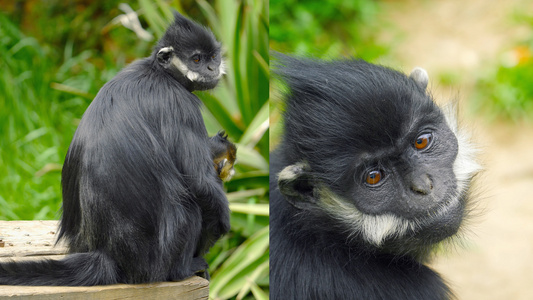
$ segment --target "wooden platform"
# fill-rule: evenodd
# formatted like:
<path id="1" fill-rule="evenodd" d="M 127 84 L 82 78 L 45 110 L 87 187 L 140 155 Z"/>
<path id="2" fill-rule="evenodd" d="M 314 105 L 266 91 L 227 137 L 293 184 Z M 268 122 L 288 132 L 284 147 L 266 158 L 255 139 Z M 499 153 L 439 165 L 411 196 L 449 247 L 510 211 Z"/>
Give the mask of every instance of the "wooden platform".
<path id="1" fill-rule="evenodd" d="M 0 299 L 82 299 L 174 299 L 193 300 L 208 299 L 208 281 L 199 277 L 192 277 L 180 282 L 168 282 L 134 285 L 120 284 L 116 285 L 89 287 L 46 287 L 0 286 Z M 58 221 L 0 221 L 0 261 L 13 260 L 27 260 L 47 258 L 60 258 L 65 255 L 66 249 L 63 244 L 55 245 L 57 227 Z"/>

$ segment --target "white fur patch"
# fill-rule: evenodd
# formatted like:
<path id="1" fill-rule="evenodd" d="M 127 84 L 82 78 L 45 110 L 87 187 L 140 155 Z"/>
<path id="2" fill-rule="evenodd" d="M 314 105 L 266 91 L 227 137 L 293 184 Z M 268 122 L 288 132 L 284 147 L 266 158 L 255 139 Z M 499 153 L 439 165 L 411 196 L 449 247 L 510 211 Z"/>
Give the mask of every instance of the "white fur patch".
<path id="1" fill-rule="evenodd" d="M 400 237 L 404 235 L 408 229 L 415 230 L 418 226 L 418 222 L 409 220 L 402 217 L 391 214 L 373 215 L 366 214 L 358 210 L 355 205 L 346 200 L 323 188 L 321 191 L 320 204 L 325 211 L 346 226 L 346 229 L 350 235 L 357 233 L 361 233 L 363 238 L 369 243 L 379 247 L 388 237 Z"/>
<path id="2" fill-rule="evenodd" d="M 457 191 L 459 195 L 464 192 L 468 185 L 471 178 L 482 169 L 476 160 L 476 156 L 479 151 L 472 143 L 470 140 L 470 136 L 466 131 L 459 129 L 458 123 L 456 115 L 457 110 L 456 106 L 451 104 L 441 107 L 447 123 L 456 136 L 458 143 L 458 153 L 455 161 L 453 167 L 457 182 Z"/>
<path id="3" fill-rule="evenodd" d="M 162 52 L 166 53 L 169 52 L 170 52 L 174 50 L 172 46 L 168 46 L 170 47 L 164 47 L 159 50 L 158 54 Z"/>
<path id="4" fill-rule="evenodd" d="M 326 189 L 321 189 L 321 199 L 320 204 L 323 210 L 329 213 L 331 217 L 337 219 L 340 223 L 345 225 L 347 233 L 352 236 L 357 233 L 360 233 L 365 241 L 378 247 L 388 238 L 396 237 L 401 238 L 409 231 L 414 231 L 420 229 L 424 221 L 423 219 L 407 219 L 390 213 L 378 215 L 365 214 L 357 209 L 354 204 L 348 201 Z M 442 203 L 439 208 L 433 215 L 427 217 L 438 219 L 444 216 L 452 209 L 459 205 L 459 195 L 452 195 L 448 201 Z"/>
<path id="5" fill-rule="evenodd" d="M 284 168 L 278 175 L 278 181 L 287 180 L 293 180 L 297 177 L 299 173 L 301 173 L 304 168 L 306 168 L 306 164 L 302 163 L 295 163 L 297 164 L 290 165 Z"/>
<path id="6" fill-rule="evenodd" d="M 222 58 L 219 68 L 219 74 L 217 78 L 218 79 L 222 77 L 222 75 L 226 74 L 226 64 L 224 60 Z"/>
<path id="7" fill-rule="evenodd" d="M 190 70 L 185 63 L 184 63 L 178 58 L 174 56 L 171 61 L 172 64 L 186 77 L 191 81 L 203 82 L 207 82 L 213 80 L 211 79 L 201 75 L 197 72 Z M 219 79 L 223 76 L 222 75 L 226 74 L 226 66 L 224 60 L 222 60 L 220 65 L 219 68 L 219 73 L 215 79 Z M 164 49 L 170 48 L 172 51 L 172 47 L 165 47 L 160 50 L 160 53 Z"/>
<path id="8" fill-rule="evenodd" d="M 203 81 L 199 79 L 203 78 L 199 73 L 192 71 L 189 70 L 186 75 L 189 80 L 194 81 Z"/>
<path id="9" fill-rule="evenodd" d="M 172 64 L 185 76 L 190 80 L 193 81 L 207 81 L 207 79 L 199 74 L 199 73 L 189 70 L 189 69 L 180 59 L 175 56 L 174 56 L 171 61 Z"/>

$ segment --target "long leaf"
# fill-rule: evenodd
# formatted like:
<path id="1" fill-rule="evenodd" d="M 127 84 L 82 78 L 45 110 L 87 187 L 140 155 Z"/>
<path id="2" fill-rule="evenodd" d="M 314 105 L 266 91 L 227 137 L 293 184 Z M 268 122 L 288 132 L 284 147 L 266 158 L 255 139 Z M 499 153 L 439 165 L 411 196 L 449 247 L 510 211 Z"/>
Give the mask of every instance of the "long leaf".
<path id="1" fill-rule="evenodd" d="M 268 299 L 268 295 L 263 291 L 259 287 L 256 283 L 259 277 L 263 275 L 264 272 L 268 274 L 269 266 L 269 261 L 267 260 L 255 269 L 253 273 L 246 278 L 246 283 L 241 289 L 238 294 L 236 298 L 237 300 L 242 299 L 251 289 L 256 299 Z"/>
<path id="2" fill-rule="evenodd" d="M 239 143 L 247 146 L 248 147 L 254 147 L 257 143 L 262 137 L 267 130 L 269 126 L 268 119 L 269 121 L 269 104 L 265 103 L 261 108 L 252 121 L 249 125 L 245 132 L 240 139 Z"/>
<path id="3" fill-rule="evenodd" d="M 258 152 L 252 148 L 246 146 L 242 146 L 239 144 L 237 144 L 237 150 L 238 162 L 236 163 L 240 164 L 245 165 L 259 170 L 268 171 L 269 167 L 269 164 L 263 156 Z"/>
<path id="4" fill-rule="evenodd" d="M 255 215 L 265 216 L 269 216 L 269 204 L 251 204 L 235 203 L 231 203 L 230 206 L 230 210 L 233 212 Z"/>
<path id="5" fill-rule="evenodd" d="M 244 278 L 245 274 L 240 273 L 247 267 L 252 264 L 263 255 L 268 248 L 269 240 L 269 228 L 265 227 L 240 245 L 235 251 L 224 263 L 217 271 L 214 275 L 218 275 L 219 276 L 214 276 L 210 283 L 210 296 L 216 298 L 221 291 L 228 286 L 229 282 L 233 280 L 236 277 Z M 229 295 L 233 292 L 226 291 Z M 233 294 L 237 294 L 238 290 L 237 291 Z"/>

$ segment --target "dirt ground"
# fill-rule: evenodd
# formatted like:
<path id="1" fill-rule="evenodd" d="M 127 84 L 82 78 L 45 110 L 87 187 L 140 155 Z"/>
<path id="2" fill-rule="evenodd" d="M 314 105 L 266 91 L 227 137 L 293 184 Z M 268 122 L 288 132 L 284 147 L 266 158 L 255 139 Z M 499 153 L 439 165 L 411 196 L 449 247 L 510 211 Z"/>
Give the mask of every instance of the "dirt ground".
<path id="1" fill-rule="evenodd" d="M 481 151 L 481 162 L 485 169 L 478 183 L 480 215 L 469 222 L 466 238 L 462 239 L 464 245 L 436 259 L 431 265 L 450 283 L 460 300 L 476 299 L 533 299 L 533 125 L 489 121 L 482 116 L 462 115 L 463 120 L 473 132 L 473 136 Z M 416 66 L 425 67 L 430 75 L 459 70 L 460 77 L 459 84 L 450 89 L 432 85 L 437 97 L 459 96 L 463 106 L 467 103 L 475 82 L 476 72 L 481 72 L 486 62 L 498 60 L 519 40 L 526 38 L 531 30 L 512 21 L 512 13 L 519 11 L 533 11 L 533 1 L 517 0 L 510 1 L 458 0 L 392 1 L 383 2 L 384 12 L 378 17 L 388 29 L 379 34 L 382 40 L 393 45 L 391 55 L 392 59 L 401 63 L 400 67 L 406 71 Z"/>

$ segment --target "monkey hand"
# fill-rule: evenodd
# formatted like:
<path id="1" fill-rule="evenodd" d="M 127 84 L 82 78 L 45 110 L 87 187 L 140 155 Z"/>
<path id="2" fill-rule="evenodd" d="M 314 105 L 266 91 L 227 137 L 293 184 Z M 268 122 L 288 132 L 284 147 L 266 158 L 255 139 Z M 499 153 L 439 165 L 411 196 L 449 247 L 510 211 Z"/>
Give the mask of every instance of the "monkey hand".
<path id="1" fill-rule="evenodd" d="M 223 159 L 218 165 L 217 169 L 219 170 L 219 176 L 222 181 L 228 181 L 232 178 L 235 173 L 235 171 L 233 167 L 234 163 L 231 161 L 227 159 Z"/>

